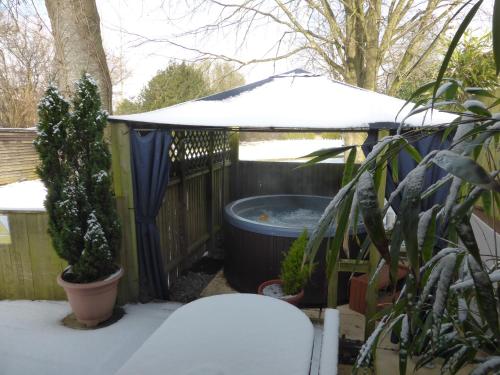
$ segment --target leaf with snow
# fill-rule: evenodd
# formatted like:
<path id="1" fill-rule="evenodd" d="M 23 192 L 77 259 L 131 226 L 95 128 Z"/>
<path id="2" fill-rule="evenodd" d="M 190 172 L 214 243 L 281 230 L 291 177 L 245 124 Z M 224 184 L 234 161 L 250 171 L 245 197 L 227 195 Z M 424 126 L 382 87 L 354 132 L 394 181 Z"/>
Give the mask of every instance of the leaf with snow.
<path id="1" fill-rule="evenodd" d="M 410 338 L 410 331 L 409 320 L 408 315 L 405 314 L 403 318 L 401 326 L 400 341 L 399 364 L 399 369 L 400 375 L 405 375 L 406 373 L 407 366 L 408 350 Z"/>
<path id="2" fill-rule="evenodd" d="M 401 201 L 400 212 L 401 228 L 407 251 L 409 263 L 414 275 L 418 278 L 419 276 L 419 257 L 417 233 L 416 229 L 418 226 L 420 207 L 420 196 L 424 181 L 426 167 L 425 164 L 421 163 L 408 174 L 406 183 L 404 187 Z"/>
<path id="3" fill-rule="evenodd" d="M 437 285 L 436 294 L 432 309 L 434 323 L 433 330 L 433 336 L 435 343 L 439 337 L 440 324 L 442 320 L 442 315 L 445 309 L 451 285 L 453 281 L 453 276 L 457 258 L 455 254 L 449 254 L 441 260 L 441 270 L 439 279 Z"/>
<path id="4" fill-rule="evenodd" d="M 426 301 L 431 291 L 435 286 L 440 278 L 441 272 L 443 268 L 443 261 L 439 261 L 433 268 L 420 294 L 417 304 L 416 308 L 419 309 Z M 455 253 L 452 253 L 441 259 L 446 259 L 446 257 L 451 256 L 457 257 Z"/>
<path id="5" fill-rule="evenodd" d="M 468 182 L 481 186 L 489 190 L 493 190 L 500 193 L 500 186 L 497 181 L 493 180 L 487 172 L 473 160 L 470 158 L 460 155 L 448 150 L 440 150 L 431 161 L 449 173 Z"/>
<path id="6" fill-rule="evenodd" d="M 436 226 L 436 217 L 438 210 L 439 206 L 435 205 L 428 210 L 423 212 L 420 216 L 418 224 L 417 235 L 417 239 L 419 250 L 422 256 L 422 259 L 424 263 L 431 258 L 435 242 Z"/>
<path id="7" fill-rule="evenodd" d="M 362 346 L 357 357 L 355 365 L 355 373 L 358 368 L 367 367 L 370 365 L 373 358 L 373 354 L 377 347 L 379 338 L 382 333 L 388 320 L 384 319 L 380 321 L 375 329 Z"/>
<path id="8" fill-rule="evenodd" d="M 471 375 L 489 375 L 489 374 L 493 375 L 498 374 L 499 371 L 500 373 L 500 356 L 495 356 L 487 358 L 483 363 L 482 363 L 475 368 L 470 374 Z"/>
<path id="9" fill-rule="evenodd" d="M 385 260 L 387 264 L 391 264 L 389 249 L 389 244 L 385 234 L 385 230 L 382 215 L 378 203 L 378 198 L 376 192 L 372 175 L 366 170 L 360 177 L 356 189 L 356 193 L 361 215 L 367 232 L 372 242 Z"/>
<path id="10" fill-rule="evenodd" d="M 356 147 L 357 146 L 344 146 L 342 147 L 336 147 L 318 150 L 307 155 L 301 157 L 298 159 L 307 158 L 313 158 L 296 168 L 303 168 L 320 162 L 321 161 L 332 158 L 346 151 Z"/>
<path id="11" fill-rule="evenodd" d="M 480 116 L 491 117 L 491 114 L 484 103 L 478 100 L 470 99 L 465 101 L 462 105 L 469 111 L 475 114 Z"/>
<path id="12" fill-rule="evenodd" d="M 496 337 L 500 337 L 499 318 L 497 308 L 497 302 L 494 295 L 493 286 L 489 276 L 484 269 L 481 263 L 477 261 L 475 257 L 469 255 L 468 263 L 471 276 L 474 282 L 477 304 L 482 316 L 486 321 L 489 327 Z"/>
<path id="13" fill-rule="evenodd" d="M 441 370 L 441 373 L 447 373 L 454 374 L 467 362 L 473 359 L 476 353 L 476 351 L 470 347 L 465 345 L 460 345 L 458 350 L 457 350 L 450 356 L 446 358 Z"/>

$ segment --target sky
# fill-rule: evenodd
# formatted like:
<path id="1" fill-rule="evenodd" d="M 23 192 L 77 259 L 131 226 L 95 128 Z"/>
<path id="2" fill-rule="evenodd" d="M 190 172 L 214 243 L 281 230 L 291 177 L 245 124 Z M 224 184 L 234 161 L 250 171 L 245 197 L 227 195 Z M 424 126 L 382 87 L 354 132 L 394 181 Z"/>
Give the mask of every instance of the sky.
<path id="1" fill-rule="evenodd" d="M 269 38 L 270 33 L 278 35 L 279 31 L 276 27 L 264 25 L 247 38 L 247 43 L 243 46 L 239 46 L 235 34 L 222 32 L 210 38 L 195 38 L 191 36 L 181 36 L 182 33 L 193 29 L 195 25 L 204 25 L 217 16 L 215 9 L 207 9 L 193 16 L 180 2 L 174 1 L 167 2 L 158 0 L 141 1 L 137 0 L 98 0 L 97 5 L 101 20 L 101 31 L 105 49 L 122 56 L 130 75 L 116 91 L 116 95 L 130 98 L 136 96 L 149 79 L 153 77 L 158 70 L 165 68 L 169 61 L 176 60 L 193 60 L 200 55 L 165 42 L 143 43 L 144 39 L 139 36 L 155 39 L 168 39 L 191 47 L 230 56 L 236 56 L 240 59 L 247 60 L 252 58 L 265 56 L 272 46 L 266 42 L 277 38 Z M 276 73 L 287 71 L 302 66 L 296 61 L 291 60 L 284 62 L 251 65 L 240 70 L 247 82 L 255 81 Z M 168 3 L 174 5 L 164 5 Z"/>
<path id="2" fill-rule="evenodd" d="M 199 26 L 209 24 L 218 14 L 218 9 L 211 7 L 205 7 L 193 15 L 185 5 L 186 0 L 96 0 L 101 22 L 101 32 L 105 50 L 123 61 L 128 72 L 127 77 L 114 90 L 114 103 L 124 98 L 135 98 L 147 82 L 160 70 L 165 68 L 170 61 L 194 60 L 198 54 L 179 47 L 165 41 L 166 39 L 196 49 L 200 49 L 245 60 L 270 56 L 273 43 L 280 37 L 282 30 L 278 26 L 267 24 L 258 25 L 247 38 L 244 45 L 237 44 L 242 41 L 241 34 L 221 30 L 209 38 L 194 37 L 190 35 L 184 36 L 182 34 Z M 240 71 L 248 83 L 279 73 L 303 67 L 303 61 L 293 58 L 274 63 L 256 64 L 245 67 Z M 472 29 L 481 32 L 489 29 L 490 16 L 483 14 L 478 17 Z M 43 0 L 34 0 L 39 14 L 49 24 Z M 485 0 L 484 9 L 492 8 L 493 0 Z M 144 43 L 145 38 L 164 40 Z"/>

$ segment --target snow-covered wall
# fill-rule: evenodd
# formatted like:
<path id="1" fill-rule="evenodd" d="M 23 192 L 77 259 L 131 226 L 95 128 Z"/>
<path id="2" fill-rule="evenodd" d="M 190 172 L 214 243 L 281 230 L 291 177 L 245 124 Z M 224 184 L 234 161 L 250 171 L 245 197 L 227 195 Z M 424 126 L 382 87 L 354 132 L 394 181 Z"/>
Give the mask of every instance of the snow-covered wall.
<path id="1" fill-rule="evenodd" d="M 33 180 L 31 181 L 27 181 L 14 183 L 2 186 L 0 186 L 0 211 L 38 211 L 42 212 L 45 211 L 44 204 L 46 193 L 46 188 L 40 180 Z"/>

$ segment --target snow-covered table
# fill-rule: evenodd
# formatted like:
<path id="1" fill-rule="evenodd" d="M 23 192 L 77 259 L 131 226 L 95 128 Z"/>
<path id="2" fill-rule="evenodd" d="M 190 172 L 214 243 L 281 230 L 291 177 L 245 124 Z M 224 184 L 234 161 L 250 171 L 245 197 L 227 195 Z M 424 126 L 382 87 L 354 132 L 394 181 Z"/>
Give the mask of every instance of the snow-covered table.
<path id="1" fill-rule="evenodd" d="M 250 294 L 229 294 L 203 298 L 183 306 L 173 313 L 120 369 L 116 374 L 145 375 L 161 374 L 184 375 L 309 375 L 313 343 L 313 326 L 305 314 L 290 304 L 268 297 Z"/>

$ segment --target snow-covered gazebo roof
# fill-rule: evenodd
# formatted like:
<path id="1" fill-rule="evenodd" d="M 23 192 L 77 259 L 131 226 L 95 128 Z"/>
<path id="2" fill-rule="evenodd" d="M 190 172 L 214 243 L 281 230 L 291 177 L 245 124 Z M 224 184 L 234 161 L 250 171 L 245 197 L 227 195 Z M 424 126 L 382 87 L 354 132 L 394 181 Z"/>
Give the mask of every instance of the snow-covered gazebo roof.
<path id="1" fill-rule="evenodd" d="M 291 130 L 314 131 L 364 131 L 374 128 L 394 128 L 408 114 L 412 106 L 408 105 L 398 114 L 406 101 L 360 88 L 299 69 L 286 73 L 272 76 L 266 79 L 216 94 L 149 112 L 109 117 L 111 122 L 125 122 L 140 125 L 209 128 L 224 128 L 244 130 L 269 130 L 284 131 Z M 452 121 L 456 116 L 435 110 L 431 112 L 422 112 L 404 120 L 407 127 L 437 126 Z"/>

